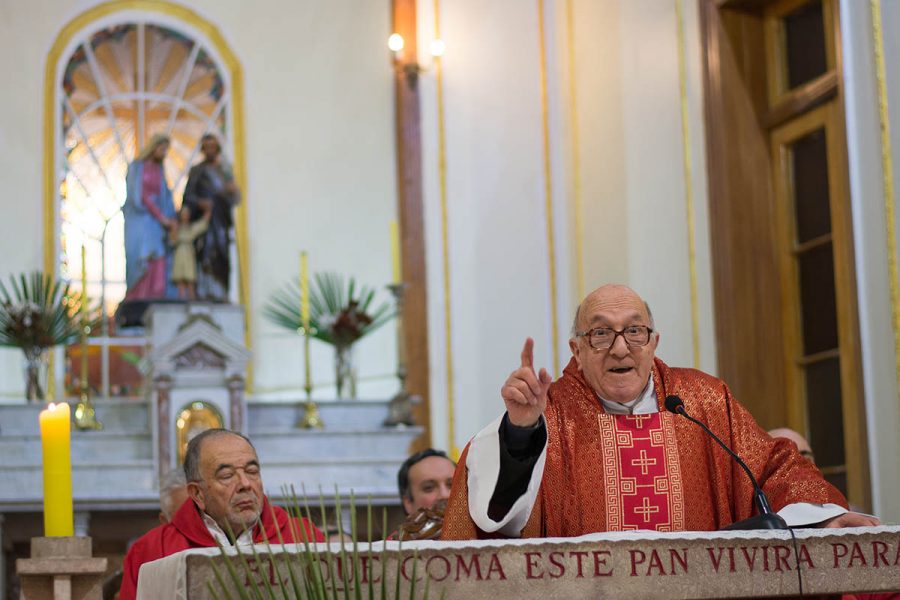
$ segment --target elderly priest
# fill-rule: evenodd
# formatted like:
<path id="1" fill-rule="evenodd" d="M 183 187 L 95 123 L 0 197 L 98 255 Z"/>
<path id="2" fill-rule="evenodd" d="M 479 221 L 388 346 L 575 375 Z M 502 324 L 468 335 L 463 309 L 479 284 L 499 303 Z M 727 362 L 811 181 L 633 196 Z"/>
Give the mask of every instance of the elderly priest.
<path id="1" fill-rule="evenodd" d="M 647 305 L 631 288 L 609 284 L 590 293 L 577 309 L 570 346 L 573 358 L 555 383 L 545 369 L 534 371 L 532 339 L 526 340 L 519 365 L 500 390 L 508 411 L 471 440 L 457 467 L 442 535 L 442 539 L 468 539 L 480 537 L 566 537 L 596 532 L 642 529 L 662 531 L 717 530 L 754 515 L 754 486 L 738 465 L 703 429 L 686 418 L 663 410 L 667 396 L 679 396 L 687 413 L 706 424 L 747 463 L 774 508 L 789 526 L 862 526 L 879 524 L 876 518 L 847 511 L 847 501 L 788 440 L 772 439 L 732 396 L 725 382 L 693 369 L 671 368 L 654 356 L 659 338 Z"/>
<path id="2" fill-rule="evenodd" d="M 119 600 L 135 599 L 139 569 L 142 564 L 191 548 L 240 545 L 265 542 L 324 541 L 323 534 L 305 519 L 300 523 L 281 508 L 270 505 L 263 491 L 259 462 L 255 450 L 249 440 L 239 433 L 221 429 L 209 429 L 193 438 L 187 448 L 184 464 L 189 498 L 175 514 L 172 521 L 150 531 L 135 542 L 126 555 L 123 567 L 123 577 Z"/>

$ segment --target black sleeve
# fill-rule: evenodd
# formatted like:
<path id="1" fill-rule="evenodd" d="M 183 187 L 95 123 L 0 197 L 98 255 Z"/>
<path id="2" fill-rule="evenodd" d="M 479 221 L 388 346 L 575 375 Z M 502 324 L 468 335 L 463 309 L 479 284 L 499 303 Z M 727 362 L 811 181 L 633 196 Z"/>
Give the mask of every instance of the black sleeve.
<path id="1" fill-rule="evenodd" d="M 500 470 L 497 484 L 489 504 L 488 515 L 493 521 L 500 521 L 508 512 L 517 499 L 523 495 L 526 490 L 534 467 L 547 439 L 547 430 L 543 416 L 536 428 L 523 428 L 515 426 L 510 423 L 507 415 L 505 415 L 499 428 L 500 452 Z"/>

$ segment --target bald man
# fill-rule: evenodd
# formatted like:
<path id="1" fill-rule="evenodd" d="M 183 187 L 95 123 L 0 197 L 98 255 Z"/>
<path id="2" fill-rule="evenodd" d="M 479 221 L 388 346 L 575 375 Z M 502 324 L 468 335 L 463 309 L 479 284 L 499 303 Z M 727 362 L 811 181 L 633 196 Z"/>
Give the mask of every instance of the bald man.
<path id="1" fill-rule="evenodd" d="M 604 285 L 587 296 L 577 309 L 569 345 L 573 356 L 560 379 L 554 382 L 545 368 L 535 368 L 532 338 L 526 339 L 518 365 L 500 389 L 507 412 L 474 437 L 459 461 L 445 518 L 442 539 L 466 539 L 502 535 L 516 537 L 572 537 L 595 532 L 641 529 L 664 531 L 719 529 L 751 517 L 755 513 L 752 482 L 701 428 L 679 415 L 664 411 L 666 396 L 680 396 L 687 412 L 707 425 L 747 462 L 773 506 L 790 526 L 810 525 L 835 526 L 876 525 L 878 519 L 848 511 L 846 500 L 790 442 L 772 439 L 732 396 L 725 382 L 697 370 L 671 368 L 654 355 L 660 337 L 647 304 L 636 292 L 623 285 Z"/>
<path id="2" fill-rule="evenodd" d="M 792 442 L 796 445 L 800 455 L 809 460 L 815 465 L 815 456 L 808 441 L 800 434 L 794 430 L 789 428 L 777 428 L 769 431 L 769 435 L 773 438 L 781 438 L 786 439 Z"/>

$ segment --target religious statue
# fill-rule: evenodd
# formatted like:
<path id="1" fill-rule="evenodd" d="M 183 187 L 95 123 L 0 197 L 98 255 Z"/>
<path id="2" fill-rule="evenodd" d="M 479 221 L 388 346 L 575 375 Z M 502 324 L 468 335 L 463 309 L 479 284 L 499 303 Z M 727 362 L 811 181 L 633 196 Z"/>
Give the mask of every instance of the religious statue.
<path id="1" fill-rule="evenodd" d="M 194 241 L 197 258 L 197 268 L 196 295 L 198 299 L 222 302 L 229 300 L 230 254 L 231 230 L 233 226 L 233 209 L 240 201 L 240 193 L 235 183 L 231 166 L 223 159 L 221 141 L 213 134 L 205 134 L 200 142 L 204 157 L 203 161 L 191 168 L 183 197 L 183 206 L 191 209 L 191 221 L 203 219 L 203 205 L 208 202 L 212 207 L 207 230 Z"/>
<path id="2" fill-rule="evenodd" d="M 169 232 L 176 224 L 172 193 L 167 184 L 163 167 L 163 162 L 170 145 L 169 138 L 161 133 L 153 136 L 134 161 L 129 165 L 126 177 L 127 196 L 123 207 L 126 266 L 126 301 L 173 298 L 177 295 L 175 287 L 171 282 L 171 256 L 167 242 Z"/>
<path id="3" fill-rule="evenodd" d="M 178 225 L 171 230 L 171 241 L 174 247 L 174 254 L 172 272 L 172 279 L 178 288 L 178 298 L 186 300 L 196 300 L 197 259 L 193 242 L 206 231 L 208 227 L 212 208 L 211 203 L 207 202 L 203 204 L 203 212 L 200 219 L 191 223 L 191 209 L 183 206 L 179 212 Z"/>

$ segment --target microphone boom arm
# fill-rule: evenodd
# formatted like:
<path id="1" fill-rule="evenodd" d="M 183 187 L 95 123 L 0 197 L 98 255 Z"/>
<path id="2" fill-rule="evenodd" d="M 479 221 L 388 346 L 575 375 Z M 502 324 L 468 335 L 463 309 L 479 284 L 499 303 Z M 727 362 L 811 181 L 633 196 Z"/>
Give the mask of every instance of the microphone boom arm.
<path id="1" fill-rule="evenodd" d="M 665 403 L 666 409 L 674 413 L 679 414 L 698 425 L 718 443 L 741 467 L 749 478 L 754 488 L 754 502 L 759 514 L 748 519 L 733 523 L 721 529 L 723 530 L 777 529 L 788 529 L 787 525 L 783 518 L 772 510 L 768 500 L 746 463 L 704 423 L 688 414 L 681 399 L 676 396 L 667 396 Z"/>

